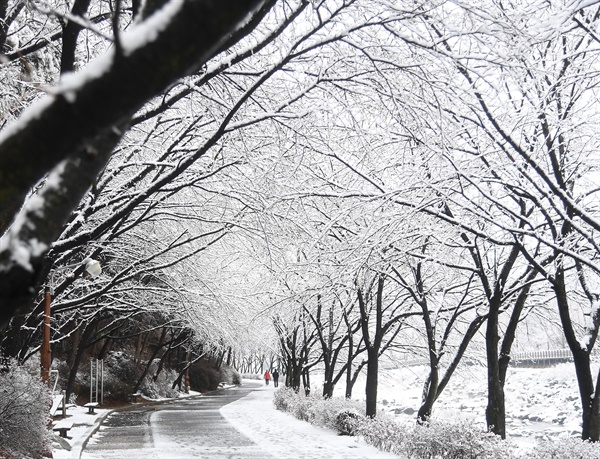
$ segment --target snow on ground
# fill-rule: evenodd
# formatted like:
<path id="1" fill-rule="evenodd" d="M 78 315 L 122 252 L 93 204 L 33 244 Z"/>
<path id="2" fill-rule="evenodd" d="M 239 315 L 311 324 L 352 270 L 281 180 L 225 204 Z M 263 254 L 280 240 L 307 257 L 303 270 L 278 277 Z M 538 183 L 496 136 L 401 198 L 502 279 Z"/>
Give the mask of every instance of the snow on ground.
<path id="1" fill-rule="evenodd" d="M 221 409 L 221 414 L 238 430 L 276 457 L 312 458 L 316 459 L 387 458 L 396 457 L 379 451 L 351 437 L 338 436 L 335 432 L 312 426 L 289 415 L 275 410 L 272 401 L 274 389 L 272 385 L 262 387 L 249 395 Z M 509 437 L 525 447 L 531 446 L 536 438 L 579 435 L 581 411 L 573 363 L 566 363 L 550 368 L 511 368 L 507 377 L 506 390 L 507 433 Z M 463 368 L 455 376 L 434 407 L 433 417 L 444 419 L 469 419 L 485 428 L 486 384 L 486 368 L 473 366 Z M 391 370 L 382 370 L 379 389 L 380 411 L 395 417 L 400 422 L 414 423 L 426 369 L 422 366 Z M 70 407 L 68 411 L 69 418 L 74 424 L 68 441 L 71 451 L 54 448 L 54 459 L 78 459 L 84 442 L 98 428 L 100 419 L 108 414 L 109 410 L 97 409 L 95 415 L 90 415 L 84 407 Z M 359 379 L 354 390 L 354 398 L 364 400 L 364 379 Z M 313 391 L 319 391 L 319 378 L 317 374 L 313 378 Z M 336 395 L 343 395 L 343 384 L 336 388 Z"/>
<path id="2" fill-rule="evenodd" d="M 519 444 L 532 444 L 537 438 L 564 436 L 579 436 L 581 431 L 581 406 L 573 363 L 564 363 L 550 368 L 509 368 L 505 389 L 507 429 L 507 436 Z M 452 420 L 469 420 L 485 429 L 485 410 L 487 402 L 487 376 L 485 367 L 477 366 L 463 366 L 452 378 L 449 384 L 434 406 L 433 418 Z M 387 413 L 401 422 L 415 422 L 416 414 L 420 404 L 423 383 L 427 374 L 427 366 L 414 366 L 398 369 L 381 371 L 378 398 L 381 405 L 378 411 Z M 353 398 L 364 400 L 364 378 L 359 378 L 353 392 Z M 336 387 L 335 395 L 343 396 L 344 386 Z M 318 390 L 318 378 L 313 378 L 313 389 Z"/>
<path id="3" fill-rule="evenodd" d="M 268 451 L 268 457 L 290 457 L 296 459 L 363 459 L 368 458 L 379 459 L 396 458 L 396 456 L 384 453 L 352 437 L 340 436 L 335 432 L 314 426 L 276 410 L 273 404 L 274 387 L 270 385 L 261 387 L 245 397 L 222 408 L 220 412 L 235 428 L 258 445 L 261 450 Z M 68 418 L 75 424 L 68 434 L 71 438 L 67 440 L 72 449 L 68 451 L 55 445 L 53 453 L 54 459 L 79 459 L 83 445 L 99 426 L 100 420 L 108 414 L 108 410 L 96 409 L 97 415 L 87 414 L 87 409 L 80 407 L 72 407 L 67 410 Z"/>
<path id="4" fill-rule="evenodd" d="M 313 426 L 275 409 L 273 403 L 273 393 L 275 389 L 270 385 L 262 388 L 241 399 L 222 408 L 220 412 L 235 428 L 258 444 L 262 450 L 267 451 L 272 457 L 287 457 L 297 459 L 360 459 L 371 458 L 376 459 L 397 458 L 397 456 L 382 452 L 352 437 L 340 436 L 333 431 Z"/>
<path id="5" fill-rule="evenodd" d="M 67 433 L 68 438 L 64 439 L 60 438 L 56 435 L 53 442 L 53 459 L 79 459 L 83 447 L 88 438 L 99 428 L 101 420 L 107 416 L 110 411 L 105 409 L 96 409 L 94 414 L 88 414 L 88 409 L 82 406 L 68 405 L 67 414 L 67 420 L 73 422 L 73 427 Z M 61 420 L 53 422 L 54 426 Z"/>

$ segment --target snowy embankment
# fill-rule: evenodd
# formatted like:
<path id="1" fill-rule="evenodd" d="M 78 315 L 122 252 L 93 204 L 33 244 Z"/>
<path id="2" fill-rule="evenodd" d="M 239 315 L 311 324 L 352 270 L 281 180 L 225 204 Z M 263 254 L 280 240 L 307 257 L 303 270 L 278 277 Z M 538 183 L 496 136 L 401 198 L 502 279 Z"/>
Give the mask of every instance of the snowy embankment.
<path id="1" fill-rule="evenodd" d="M 518 442 L 528 443 L 537 438 L 580 435 L 581 429 L 581 407 L 573 363 L 565 363 L 549 368 L 509 368 L 505 390 L 506 401 L 507 433 L 508 437 Z M 486 368 L 478 366 L 465 366 L 456 373 L 434 406 L 433 418 L 459 420 L 468 420 L 480 424 L 485 429 L 485 410 L 487 399 Z M 428 369 L 424 366 L 416 366 L 393 370 L 382 370 L 379 379 L 378 399 L 380 403 L 379 411 L 393 416 L 400 422 L 405 421 L 414 423 L 420 403 L 423 383 Z M 364 400 L 364 378 L 359 378 L 354 389 L 353 398 Z M 320 390 L 318 376 L 313 377 L 313 390 Z M 336 387 L 335 396 L 343 396 L 343 384 Z"/>

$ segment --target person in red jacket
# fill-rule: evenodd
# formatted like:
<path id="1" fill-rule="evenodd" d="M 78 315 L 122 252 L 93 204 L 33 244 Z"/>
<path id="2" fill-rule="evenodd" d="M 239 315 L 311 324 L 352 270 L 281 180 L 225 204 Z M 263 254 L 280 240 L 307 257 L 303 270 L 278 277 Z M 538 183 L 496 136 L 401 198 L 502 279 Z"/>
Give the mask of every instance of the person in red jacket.
<path id="1" fill-rule="evenodd" d="M 271 374 L 270 374 L 268 369 L 267 369 L 264 374 L 264 377 L 266 385 L 269 385 L 269 382 L 271 378 Z"/>

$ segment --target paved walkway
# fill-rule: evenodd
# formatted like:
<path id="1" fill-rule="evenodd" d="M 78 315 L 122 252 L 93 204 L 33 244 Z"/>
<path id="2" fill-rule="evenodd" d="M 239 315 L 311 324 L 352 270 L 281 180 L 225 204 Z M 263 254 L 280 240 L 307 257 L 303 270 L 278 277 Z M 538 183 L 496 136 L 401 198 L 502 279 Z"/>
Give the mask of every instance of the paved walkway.
<path id="1" fill-rule="evenodd" d="M 214 459 L 218 458 L 237 459 L 280 458 L 305 459 L 386 459 L 397 457 L 376 450 L 352 437 L 340 436 L 330 430 L 318 428 L 276 410 L 273 405 L 273 387 L 254 382 L 245 382 L 242 387 L 229 389 L 189 399 L 181 399 L 153 406 L 135 407 L 126 411 L 116 412 L 107 417 L 98 431 L 91 437 L 80 459 L 176 459 L 199 458 Z"/>
<path id="2" fill-rule="evenodd" d="M 164 404 L 155 405 L 115 412 L 106 419 L 98 432 L 90 440 L 81 457 L 82 459 L 105 458 L 133 459 L 196 458 L 263 458 L 264 454 L 256 444 L 233 427 L 219 412 L 220 408 L 250 393 L 254 388 L 262 387 L 260 383 L 250 383 L 238 388 L 220 390 L 204 396 L 171 401 Z"/>

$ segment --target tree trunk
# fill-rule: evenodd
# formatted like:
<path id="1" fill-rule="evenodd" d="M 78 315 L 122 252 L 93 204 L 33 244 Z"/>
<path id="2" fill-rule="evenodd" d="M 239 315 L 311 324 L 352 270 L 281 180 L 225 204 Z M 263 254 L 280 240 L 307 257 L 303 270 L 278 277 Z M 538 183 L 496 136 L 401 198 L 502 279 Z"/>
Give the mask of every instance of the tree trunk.
<path id="1" fill-rule="evenodd" d="M 167 331 L 167 327 L 163 327 L 163 329 L 158 343 L 152 355 L 148 360 L 145 366 L 144 370 L 142 374 L 138 380 L 133 390 L 133 393 L 137 393 L 139 390 L 146 376 L 149 372 L 151 366 L 154 361 L 160 350 L 163 346 Z"/>
<path id="2" fill-rule="evenodd" d="M 114 340 L 109 337 L 107 337 L 98 355 L 98 359 L 103 360 L 110 351 L 112 347 Z"/>
<path id="3" fill-rule="evenodd" d="M 591 374 L 589 353 L 585 352 L 575 352 L 573 355 L 582 406 L 582 439 L 596 442 L 600 440 L 600 431 L 598 401 L 598 395 L 594 393 L 594 387 L 592 374 Z"/>
<path id="4" fill-rule="evenodd" d="M 324 372 L 324 377 L 323 390 L 322 394 L 324 398 L 330 398 L 333 396 L 333 392 L 335 385 L 333 381 L 334 375 L 333 375 L 335 367 L 332 364 L 332 356 L 331 349 L 327 349 L 323 354 Z"/>
<path id="5" fill-rule="evenodd" d="M 322 394 L 324 398 L 329 398 L 333 397 L 333 393 L 335 385 L 332 381 L 332 375 L 328 375 L 326 371 L 325 378 L 325 380 L 323 386 L 323 394 Z"/>
<path id="6" fill-rule="evenodd" d="M 297 363 L 299 362 L 293 361 L 292 366 L 292 388 L 297 392 L 299 391 L 301 384 L 302 371 L 301 366 L 301 365 Z"/>
<path id="7" fill-rule="evenodd" d="M 78 326 L 74 331 L 71 338 L 71 345 L 66 362 L 68 367 L 71 368 L 75 362 L 76 358 L 80 345 L 82 334 L 82 328 Z"/>
<path id="8" fill-rule="evenodd" d="M 306 397 L 310 395 L 311 388 L 310 385 L 310 377 L 309 370 L 307 369 L 303 369 L 302 373 L 302 377 L 305 393 Z"/>
<path id="9" fill-rule="evenodd" d="M 578 340 L 570 317 L 568 297 L 563 268 L 559 267 L 556 273 L 556 277 L 553 283 L 556 298 L 564 334 L 570 349 L 573 356 L 582 407 L 582 439 L 596 442 L 600 440 L 600 426 L 599 419 L 600 415 L 598 395 L 594 388 L 594 383 L 590 366 L 590 353 L 589 349 L 583 349 Z"/>
<path id="10" fill-rule="evenodd" d="M 346 378 L 345 399 L 351 399 L 353 386 L 352 375 L 353 351 L 353 339 L 352 335 L 349 330 L 349 332 L 347 365 L 346 372 Z"/>
<path id="11" fill-rule="evenodd" d="M 77 40 L 80 33 L 83 29 L 83 26 L 76 21 L 68 20 L 63 28 L 61 60 L 61 75 L 74 70 L 75 56 L 75 52 L 77 45 Z M 75 1 L 71 10 L 71 16 L 84 18 L 88 10 L 91 0 L 75 0 Z"/>
<path id="12" fill-rule="evenodd" d="M 437 364 L 430 366 L 430 373 L 424 386 L 424 395 L 423 400 L 417 415 L 417 422 L 420 424 L 426 424 L 429 420 L 431 416 L 433 406 L 438 396 L 438 390 L 439 374 Z"/>
<path id="13" fill-rule="evenodd" d="M 94 333 L 96 326 L 96 322 L 92 321 L 86 325 L 84 330 L 72 365 L 70 371 L 65 391 L 66 393 L 66 400 L 69 400 L 75 384 L 75 382 L 79 368 L 81 362 L 90 336 Z"/>
<path id="14" fill-rule="evenodd" d="M 505 404 L 503 383 L 500 379 L 500 370 L 498 353 L 499 347 L 498 324 L 498 301 L 492 300 L 490 303 L 490 311 L 487 322 L 486 337 L 486 345 L 488 384 L 488 404 L 486 410 L 486 418 L 488 430 L 499 436 L 504 440 L 506 436 L 505 423 Z"/>
<path id="15" fill-rule="evenodd" d="M 377 411 L 377 402 L 378 380 L 378 359 L 379 361 L 378 349 L 370 348 L 368 350 L 367 376 L 366 385 L 366 415 L 371 418 L 375 418 Z"/>

